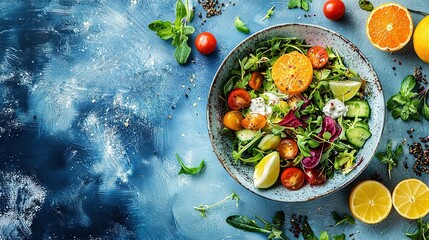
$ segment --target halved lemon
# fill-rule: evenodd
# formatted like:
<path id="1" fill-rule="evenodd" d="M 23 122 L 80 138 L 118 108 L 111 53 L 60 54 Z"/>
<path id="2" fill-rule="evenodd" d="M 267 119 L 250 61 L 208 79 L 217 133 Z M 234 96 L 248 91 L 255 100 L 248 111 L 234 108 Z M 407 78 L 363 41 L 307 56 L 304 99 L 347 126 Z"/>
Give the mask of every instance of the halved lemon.
<path id="1" fill-rule="evenodd" d="M 364 223 L 373 224 L 378 223 L 385 219 L 389 214 L 392 208 L 392 200 L 390 191 L 382 184 L 380 182 L 372 180 L 367 180 L 360 183 L 354 187 L 349 197 L 349 205 L 352 215 Z"/>
<path id="2" fill-rule="evenodd" d="M 280 157 L 278 152 L 277 151 L 273 151 L 273 152 L 265 156 L 255 167 L 253 179 L 254 181 L 254 186 L 257 188 L 268 188 L 272 186 L 277 181 L 280 171 Z"/>
<path id="3" fill-rule="evenodd" d="M 393 205 L 397 212 L 402 216 L 408 219 L 417 219 L 423 217 L 428 214 L 429 210 L 429 189 L 427 185 L 422 181 L 417 179 L 412 178 L 404 180 L 397 184 L 393 192 L 392 197 L 393 201 Z"/>
<path id="4" fill-rule="evenodd" d="M 330 89 L 334 96 L 336 98 L 342 101 L 346 101 L 349 100 L 355 96 L 359 90 L 361 86 L 361 82 L 359 81 L 355 81 L 347 80 L 345 81 L 329 81 L 329 85 Z"/>

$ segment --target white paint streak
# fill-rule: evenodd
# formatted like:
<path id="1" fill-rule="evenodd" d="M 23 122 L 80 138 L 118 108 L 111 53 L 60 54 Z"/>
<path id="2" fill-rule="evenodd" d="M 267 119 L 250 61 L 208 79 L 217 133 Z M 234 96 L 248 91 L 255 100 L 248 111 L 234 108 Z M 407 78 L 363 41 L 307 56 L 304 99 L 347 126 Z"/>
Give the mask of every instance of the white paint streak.
<path id="1" fill-rule="evenodd" d="M 4 207 L 0 211 L 0 226 L 1 240 L 4 236 L 7 239 L 25 239 L 30 238 L 32 234 L 31 227 L 33 220 L 43 204 L 46 194 L 46 190 L 36 182 L 33 178 L 17 173 L 5 173 L 0 170 L 0 198 Z"/>

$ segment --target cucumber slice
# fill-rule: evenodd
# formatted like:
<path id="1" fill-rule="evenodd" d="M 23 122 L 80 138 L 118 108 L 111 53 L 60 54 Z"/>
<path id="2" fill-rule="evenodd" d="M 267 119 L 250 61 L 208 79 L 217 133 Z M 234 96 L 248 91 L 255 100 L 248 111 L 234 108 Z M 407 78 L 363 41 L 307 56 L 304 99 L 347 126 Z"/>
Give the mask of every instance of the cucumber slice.
<path id="1" fill-rule="evenodd" d="M 271 134 L 266 134 L 259 143 L 258 146 L 258 148 L 264 151 L 269 149 L 273 150 L 277 148 L 281 140 L 281 137 L 277 135 Z"/>
<path id="2" fill-rule="evenodd" d="M 362 127 L 353 127 L 353 128 L 346 130 L 346 132 L 345 134 L 347 139 L 350 143 L 356 147 L 361 148 L 369 137 L 371 137 L 372 134 L 366 129 Z"/>
<path id="3" fill-rule="evenodd" d="M 235 133 L 238 139 L 243 142 L 247 142 L 250 141 L 256 136 L 257 132 L 257 131 L 250 130 L 246 129 L 240 129 L 242 130 L 237 130 Z"/>
<path id="4" fill-rule="evenodd" d="M 345 102 L 345 103 L 348 108 L 348 110 L 346 116 L 347 117 L 365 117 L 363 118 L 369 117 L 370 113 L 370 108 L 368 102 L 365 100 L 352 100 Z"/>
<path id="5" fill-rule="evenodd" d="M 360 127 L 364 128 L 369 131 L 370 129 L 368 123 L 364 123 L 360 121 L 357 122 L 353 125 L 356 127 Z"/>

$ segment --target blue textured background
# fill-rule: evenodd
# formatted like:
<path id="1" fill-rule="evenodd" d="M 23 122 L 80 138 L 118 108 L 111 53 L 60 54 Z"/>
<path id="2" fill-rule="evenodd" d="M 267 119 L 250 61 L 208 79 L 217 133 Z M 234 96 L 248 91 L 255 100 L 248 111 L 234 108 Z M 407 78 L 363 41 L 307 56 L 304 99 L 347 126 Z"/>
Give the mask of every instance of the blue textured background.
<path id="1" fill-rule="evenodd" d="M 194 48 L 190 58 L 196 62 L 183 66 L 178 65 L 173 56 L 174 48 L 146 27 L 155 19 L 174 20 L 174 0 L 45 0 L 23 1 L 2 0 L 0 6 L 0 239 L 266 239 L 264 235 L 242 232 L 225 224 L 226 217 L 233 214 L 258 215 L 270 220 L 275 211 L 284 210 L 288 217 L 293 213 L 307 215 L 316 235 L 326 229 L 332 234 L 345 233 L 355 239 L 404 239 L 403 232 L 413 227 L 415 223 L 402 218 L 393 210 L 386 220 L 376 225 L 368 225 L 358 222 L 353 226 L 332 226 L 331 211 L 348 212 L 348 196 L 351 186 L 377 172 L 391 191 L 401 179 L 415 176 L 411 168 L 413 161 L 407 150 L 394 170 L 392 180 L 388 181 L 385 166 L 374 160 L 362 176 L 348 187 L 327 197 L 309 202 L 296 204 L 272 202 L 250 193 L 235 182 L 221 166 L 212 150 L 208 137 L 205 110 L 210 83 L 218 66 L 230 50 L 248 36 L 234 29 L 233 21 L 236 15 L 247 23 L 252 33 L 275 24 L 290 22 L 316 24 L 336 31 L 355 43 L 372 63 L 382 83 L 386 100 L 399 89 L 400 81 L 417 66 L 422 66 L 425 74 L 429 74 L 429 66 L 416 58 L 411 42 L 404 49 L 392 54 L 378 51 L 367 41 L 364 26 L 369 13 L 360 9 L 356 0 L 346 0 L 346 15 L 342 20 L 335 22 L 325 19 L 322 12 L 323 1 L 314 0 L 308 12 L 298 9 L 288 10 L 286 0 L 220 1 L 226 4 L 221 15 L 210 18 L 203 24 L 197 16 L 192 23 L 196 30 L 189 41 L 191 45 L 198 33 L 210 30 L 218 39 L 218 50 L 210 56 L 200 55 Z M 411 141 L 405 130 L 416 128 L 415 137 L 429 135 L 428 121 L 404 123 L 393 119 L 388 112 L 380 150 L 384 150 L 386 139 L 392 139 L 396 145 L 404 140 Z M 242 197 L 238 207 L 231 201 L 209 211 L 207 218 L 203 218 L 192 208 L 200 203 L 211 204 L 229 195 L 233 190 Z M 175 156 L 177 152 L 188 165 L 197 165 L 203 158 L 208 166 L 202 174 L 195 176 L 177 175 L 179 167 Z M 411 8 L 429 12 L 428 0 L 403 1 L 398 1 Z M 275 13 L 269 20 L 261 20 L 269 8 L 274 5 Z M 205 13 L 200 5 L 194 0 L 196 11 Z M 414 26 L 423 17 L 413 14 Z M 409 170 L 403 167 L 402 161 L 408 162 Z M 385 1 L 373 0 L 375 6 Z M 428 176 L 424 175 L 421 179 L 428 183 Z"/>

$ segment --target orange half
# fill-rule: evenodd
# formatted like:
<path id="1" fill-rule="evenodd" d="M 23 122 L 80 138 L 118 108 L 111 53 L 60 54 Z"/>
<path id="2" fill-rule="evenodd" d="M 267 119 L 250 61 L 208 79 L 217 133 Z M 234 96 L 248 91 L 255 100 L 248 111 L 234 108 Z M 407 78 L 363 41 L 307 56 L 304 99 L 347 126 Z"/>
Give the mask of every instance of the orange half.
<path id="1" fill-rule="evenodd" d="M 411 16 L 407 8 L 396 3 L 386 3 L 375 8 L 369 15 L 366 28 L 368 38 L 373 45 L 380 50 L 392 52 L 403 48 L 411 39 L 413 31 L 413 24 Z"/>

